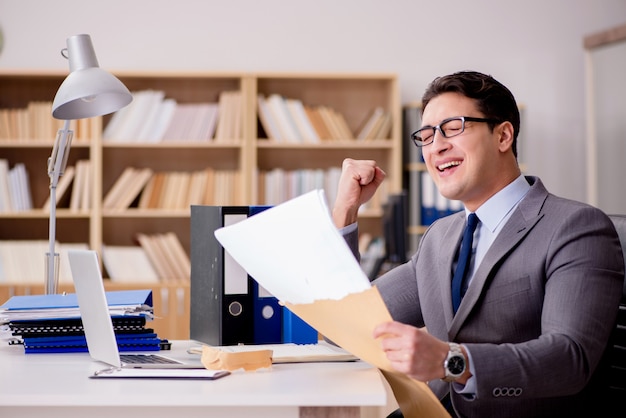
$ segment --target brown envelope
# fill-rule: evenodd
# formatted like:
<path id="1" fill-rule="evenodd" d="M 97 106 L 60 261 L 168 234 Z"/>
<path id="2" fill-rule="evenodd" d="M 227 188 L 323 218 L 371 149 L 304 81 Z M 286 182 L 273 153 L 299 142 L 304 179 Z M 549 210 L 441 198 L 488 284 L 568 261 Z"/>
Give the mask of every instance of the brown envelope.
<path id="1" fill-rule="evenodd" d="M 379 342 L 372 337 L 374 327 L 382 322 L 391 321 L 392 319 L 376 287 L 373 287 L 362 292 L 350 294 L 339 300 L 318 300 L 309 304 L 298 304 L 284 303 L 289 309 L 327 338 L 364 361 L 380 369 L 389 384 L 400 407 L 405 417 L 426 417 L 430 418 L 449 417 L 447 412 L 427 385 L 396 371 L 392 368 L 381 347 Z"/>

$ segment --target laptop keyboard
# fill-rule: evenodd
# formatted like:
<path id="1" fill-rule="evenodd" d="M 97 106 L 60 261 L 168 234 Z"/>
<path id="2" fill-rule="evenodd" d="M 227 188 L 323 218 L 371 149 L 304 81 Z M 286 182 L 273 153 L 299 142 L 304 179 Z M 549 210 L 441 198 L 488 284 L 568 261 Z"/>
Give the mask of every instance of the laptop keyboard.
<path id="1" fill-rule="evenodd" d="M 120 354 L 120 358 L 123 363 L 128 364 L 179 364 L 179 362 L 177 361 L 153 354 Z"/>

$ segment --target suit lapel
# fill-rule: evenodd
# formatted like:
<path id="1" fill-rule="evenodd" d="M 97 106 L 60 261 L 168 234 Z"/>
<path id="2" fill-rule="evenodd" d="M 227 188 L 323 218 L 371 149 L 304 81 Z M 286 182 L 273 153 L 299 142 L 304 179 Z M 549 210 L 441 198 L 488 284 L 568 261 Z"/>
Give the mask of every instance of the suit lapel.
<path id="1" fill-rule="evenodd" d="M 451 293 L 449 280 L 447 288 L 448 298 L 450 307 L 446 311 L 446 319 L 450 314 L 450 338 L 454 337 L 480 297 L 486 286 L 487 280 L 495 266 L 526 236 L 543 216 L 541 209 L 548 195 L 547 191 L 539 180 L 535 178 L 530 178 L 534 181 L 528 194 L 515 210 L 489 249 L 474 275 L 470 286 L 461 303 L 456 315 L 452 319 Z"/>

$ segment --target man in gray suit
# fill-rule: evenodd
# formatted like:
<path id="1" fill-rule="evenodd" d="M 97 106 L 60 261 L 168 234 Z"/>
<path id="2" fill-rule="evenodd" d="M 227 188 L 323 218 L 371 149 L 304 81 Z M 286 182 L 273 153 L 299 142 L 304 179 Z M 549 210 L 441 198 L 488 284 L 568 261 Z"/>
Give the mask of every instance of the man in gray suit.
<path id="1" fill-rule="evenodd" d="M 461 72 L 435 79 L 423 94 L 422 127 L 410 137 L 422 150 L 427 169 L 443 197 L 462 201 L 466 210 L 435 221 L 423 236 L 416 254 L 407 262 L 374 281 L 395 321 L 381 324 L 374 331 L 394 369 L 427 383 L 454 417 L 539 417 L 584 416 L 584 409 L 601 410 L 595 376 L 601 371 L 600 363 L 616 319 L 624 275 L 624 265 L 618 236 L 609 218 L 597 208 L 549 194 L 539 178 L 521 175 L 517 160 L 516 144 L 520 121 L 518 107 L 511 91 L 490 76 L 475 72 Z M 358 207 L 371 198 L 386 175 L 373 161 L 345 159 L 332 218 L 356 253 L 358 232 L 356 222 Z M 478 215 L 468 271 L 459 296 L 454 295 L 452 279 L 468 214 Z M 453 298 L 460 298 L 460 305 L 453 307 Z"/>

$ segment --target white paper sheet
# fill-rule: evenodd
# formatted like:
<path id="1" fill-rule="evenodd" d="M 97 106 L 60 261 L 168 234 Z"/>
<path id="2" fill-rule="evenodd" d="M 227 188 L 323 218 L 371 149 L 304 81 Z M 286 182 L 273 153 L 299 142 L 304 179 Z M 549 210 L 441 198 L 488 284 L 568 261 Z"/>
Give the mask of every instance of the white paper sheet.
<path id="1" fill-rule="evenodd" d="M 295 304 L 310 303 L 316 300 L 329 299 L 338 300 L 349 294 L 364 291 L 372 286 L 344 239 L 333 224 L 326 201 L 324 191 L 320 189 L 307 193 L 289 201 L 259 213 L 233 225 L 221 228 L 215 231 L 216 238 L 239 264 L 262 286 L 279 300 Z"/>

